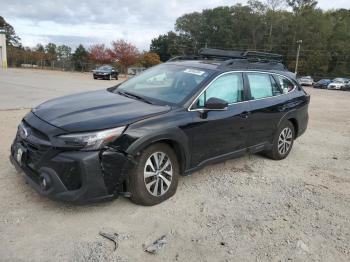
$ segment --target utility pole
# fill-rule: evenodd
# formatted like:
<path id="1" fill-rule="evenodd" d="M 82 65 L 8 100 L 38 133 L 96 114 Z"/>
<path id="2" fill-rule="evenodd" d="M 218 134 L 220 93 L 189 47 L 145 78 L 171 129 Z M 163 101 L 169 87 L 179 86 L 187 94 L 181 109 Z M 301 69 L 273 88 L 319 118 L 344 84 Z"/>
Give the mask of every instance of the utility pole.
<path id="1" fill-rule="evenodd" d="M 0 68 L 7 68 L 7 60 L 6 43 L 6 38 L 5 29 L 1 28 L 0 28 Z"/>
<path id="2" fill-rule="evenodd" d="M 296 60 L 295 71 L 295 75 L 297 75 L 298 67 L 299 58 L 300 50 L 302 42 L 302 40 L 298 40 L 298 41 L 295 42 L 299 45 L 298 46 Z"/>

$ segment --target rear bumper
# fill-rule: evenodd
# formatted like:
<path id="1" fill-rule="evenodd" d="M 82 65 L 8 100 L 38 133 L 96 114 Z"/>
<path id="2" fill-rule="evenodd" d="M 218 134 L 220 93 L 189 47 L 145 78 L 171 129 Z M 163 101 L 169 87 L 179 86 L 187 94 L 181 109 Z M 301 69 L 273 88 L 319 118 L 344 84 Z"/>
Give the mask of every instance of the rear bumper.
<path id="1" fill-rule="evenodd" d="M 38 168 L 34 169 L 25 164 L 19 165 L 14 156 L 14 144 L 11 151 L 10 160 L 17 170 L 24 173 L 24 177 L 29 184 L 40 194 L 54 200 L 69 202 L 80 204 L 95 202 L 114 198 L 123 193 L 123 183 L 127 178 L 127 173 L 125 167 L 130 166 L 129 160 L 121 154 L 115 152 L 112 159 L 105 161 L 116 161 L 121 165 L 117 166 L 113 165 L 114 171 L 108 168 L 108 163 L 104 164 L 103 162 L 105 158 L 101 152 L 86 152 L 74 151 L 62 152 L 51 159 L 47 160 Z M 45 179 L 46 188 L 41 181 Z M 103 169 L 104 165 L 107 165 L 107 169 Z"/>
<path id="2" fill-rule="evenodd" d="M 110 75 L 111 74 L 94 73 L 93 76 L 100 77 L 106 77 Z"/>
<path id="3" fill-rule="evenodd" d="M 308 113 L 299 124 L 298 137 L 299 137 L 304 134 L 307 128 L 309 119 Z"/>

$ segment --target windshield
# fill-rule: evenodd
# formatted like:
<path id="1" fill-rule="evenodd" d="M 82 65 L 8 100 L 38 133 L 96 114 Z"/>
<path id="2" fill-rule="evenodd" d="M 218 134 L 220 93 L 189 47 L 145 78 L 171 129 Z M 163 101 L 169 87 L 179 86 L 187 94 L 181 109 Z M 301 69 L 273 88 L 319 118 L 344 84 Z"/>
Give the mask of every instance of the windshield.
<path id="1" fill-rule="evenodd" d="M 176 104 L 182 101 L 197 88 L 199 84 L 211 74 L 211 70 L 193 68 L 189 67 L 165 64 L 163 64 L 150 68 L 139 75 L 121 84 L 114 92 L 129 94 L 143 98 L 146 100 L 159 100 L 164 102 Z"/>
<path id="2" fill-rule="evenodd" d="M 109 66 L 100 66 L 102 67 L 98 67 L 97 70 L 109 70 L 112 68 Z"/>
<path id="3" fill-rule="evenodd" d="M 332 81 L 335 83 L 341 83 L 345 82 L 345 79 L 341 78 L 337 78 Z"/>

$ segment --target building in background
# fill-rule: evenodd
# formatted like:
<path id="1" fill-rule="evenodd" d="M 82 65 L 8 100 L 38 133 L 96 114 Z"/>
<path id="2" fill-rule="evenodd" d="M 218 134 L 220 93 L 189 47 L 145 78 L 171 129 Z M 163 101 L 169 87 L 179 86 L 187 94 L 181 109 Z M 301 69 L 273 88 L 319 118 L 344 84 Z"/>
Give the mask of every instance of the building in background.
<path id="1" fill-rule="evenodd" d="M 146 69 L 145 67 L 141 67 L 131 66 L 132 67 L 128 67 L 127 72 L 128 75 L 137 75 L 144 71 Z"/>
<path id="2" fill-rule="evenodd" d="M 7 68 L 7 61 L 6 44 L 6 37 L 4 29 L 0 28 L 0 68 Z"/>

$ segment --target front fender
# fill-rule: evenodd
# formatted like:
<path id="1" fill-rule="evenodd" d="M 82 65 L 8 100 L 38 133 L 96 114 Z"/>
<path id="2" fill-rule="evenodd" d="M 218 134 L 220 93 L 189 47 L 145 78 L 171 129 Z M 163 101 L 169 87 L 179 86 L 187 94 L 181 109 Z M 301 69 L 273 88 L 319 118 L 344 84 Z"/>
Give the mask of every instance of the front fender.
<path id="1" fill-rule="evenodd" d="M 189 140 L 185 133 L 179 128 L 176 127 L 172 128 L 166 129 L 156 132 L 149 133 L 141 137 L 136 140 L 126 149 L 125 153 L 132 155 L 136 155 L 142 150 L 148 146 L 154 143 L 164 141 L 169 141 L 176 144 L 179 147 L 181 155 L 186 164 L 190 162 L 189 144 Z"/>
<path id="2" fill-rule="evenodd" d="M 165 142 L 173 146 L 176 154 L 177 154 L 182 170 L 187 169 L 190 162 L 191 138 L 186 134 L 186 129 L 192 122 L 192 116 L 186 110 L 179 108 L 180 109 L 173 110 L 165 114 L 158 115 L 129 125 L 122 136 L 115 141 L 115 145 L 122 151 L 126 153 L 127 155 L 136 156 L 145 148 L 154 143 L 159 142 Z"/>

